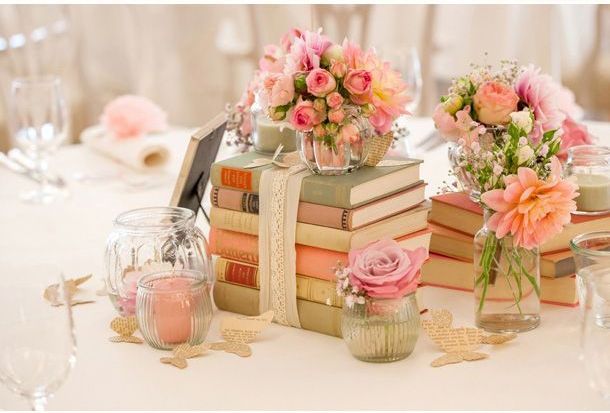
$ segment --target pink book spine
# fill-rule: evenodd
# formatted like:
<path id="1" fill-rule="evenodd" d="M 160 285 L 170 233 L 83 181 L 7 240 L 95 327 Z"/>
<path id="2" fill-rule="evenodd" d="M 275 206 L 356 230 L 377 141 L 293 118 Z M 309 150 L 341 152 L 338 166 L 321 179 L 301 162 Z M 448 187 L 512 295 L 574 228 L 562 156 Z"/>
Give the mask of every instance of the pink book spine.
<path id="1" fill-rule="evenodd" d="M 297 214 L 297 221 L 300 222 L 351 231 L 351 211 L 346 209 L 327 206 L 304 202 L 300 202 Z"/>
<path id="2" fill-rule="evenodd" d="M 212 254 L 218 255 L 223 257 L 253 264 L 258 264 L 258 237 L 251 235 L 230 231 L 219 229 L 212 227 L 209 236 L 209 245 Z"/>
<path id="3" fill-rule="evenodd" d="M 258 195 L 250 193 L 232 190 L 218 187 L 214 187 L 211 192 L 210 196 L 212 205 L 216 207 L 232 210 L 258 214 Z"/>

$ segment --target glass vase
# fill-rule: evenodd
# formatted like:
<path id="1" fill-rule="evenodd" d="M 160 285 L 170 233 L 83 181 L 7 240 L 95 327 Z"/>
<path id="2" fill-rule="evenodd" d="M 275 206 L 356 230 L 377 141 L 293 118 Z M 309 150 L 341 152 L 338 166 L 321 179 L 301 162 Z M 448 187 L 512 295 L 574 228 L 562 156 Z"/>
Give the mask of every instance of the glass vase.
<path id="1" fill-rule="evenodd" d="M 491 332 L 521 332 L 531 330 L 537 327 L 540 322 L 540 286 L 539 253 L 537 249 L 528 250 L 514 245 L 512 236 L 508 235 L 501 239 L 497 238 L 495 232 L 488 228 L 487 223 L 492 212 L 486 210 L 484 214 L 485 218 L 485 225 L 474 237 L 474 262 L 475 270 L 474 277 L 475 285 L 474 289 L 476 322 L 477 326 Z"/>
<path id="2" fill-rule="evenodd" d="M 480 189 L 478 183 L 471 173 L 466 170 L 465 166 L 465 158 L 464 147 L 455 142 L 449 142 L 448 147 L 448 157 L 451 167 L 452 172 L 458 181 L 461 189 L 467 193 L 472 201 L 478 202 L 480 197 Z"/>
<path id="3" fill-rule="evenodd" d="M 208 281 L 213 280 L 208 244 L 201 230 L 195 226 L 195 213 L 189 209 L 172 207 L 152 207 L 132 210 L 121 214 L 115 219 L 113 229 L 107 240 L 105 256 L 106 272 L 106 287 L 110 300 L 120 314 L 126 316 L 135 314 L 138 279 L 148 273 L 172 270 L 196 270 Z"/>
<path id="4" fill-rule="evenodd" d="M 255 151 L 262 154 L 273 155 L 279 145 L 283 145 L 282 153 L 293 152 L 297 150 L 296 145 L 296 132 L 287 121 L 274 121 L 268 117 L 266 113 L 262 110 L 259 101 L 261 96 L 257 95 L 255 102 L 251 107 L 252 127 L 252 142 Z"/>
<path id="5" fill-rule="evenodd" d="M 390 362 L 403 359 L 411 354 L 419 337 L 420 317 L 415 292 L 401 298 L 395 299 L 366 298 L 365 304 L 354 303 L 352 307 L 343 306 L 341 329 L 343 338 L 353 356 L 360 360 L 370 362 Z"/>

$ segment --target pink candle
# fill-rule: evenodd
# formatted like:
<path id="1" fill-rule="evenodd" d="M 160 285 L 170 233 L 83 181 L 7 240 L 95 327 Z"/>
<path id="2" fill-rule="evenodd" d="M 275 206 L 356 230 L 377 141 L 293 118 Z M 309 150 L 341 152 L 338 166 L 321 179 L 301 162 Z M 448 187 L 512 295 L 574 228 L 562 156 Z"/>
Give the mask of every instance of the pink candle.
<path id="1" fill-rule="evenodd" d="M 193 282 L 192 278 L 176 276 L 157 280 L 152 284 L 153 290 L 152 304 L 153 304 L 154 321 L 159 339 L 169 344 L 182 343 L 188 341 L 191 334 L 191 322 L 196 305 L 195 301 L 197 297 L 193 296 L 190 291 Z"/>

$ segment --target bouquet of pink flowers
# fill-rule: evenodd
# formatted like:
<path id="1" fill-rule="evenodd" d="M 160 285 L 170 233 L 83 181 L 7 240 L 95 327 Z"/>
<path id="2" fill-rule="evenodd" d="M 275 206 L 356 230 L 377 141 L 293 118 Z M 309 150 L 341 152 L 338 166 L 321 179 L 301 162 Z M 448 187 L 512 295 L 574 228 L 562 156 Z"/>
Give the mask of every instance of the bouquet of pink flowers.
<path id="1" fill-rule="evenodd" d="M 486 225 L 475 237 L 475 294 L 479 300 L 477 316 L 481 317 L 486 299 L 491 292 L 497 302 L 503 296 L 502 287 L 508 291 L 506 300 L 514 300 L 514 305 L 495 310 L 502 312 L 517 308 L 520 317 L 531 311 L 522 309 L 521 300 L 529 294 L 524 283 L 525 279 L 539 298 L 538 247 L 561 232 L 571 220 L 571 212 L 576 210 L 577 185 L 573 181 L 562 178 L 562 166 L 558 159 L 570 146 L 591 142 L 587 130 L 572 119 L 577 108 L 570 92 L 534 67 L 520 67 L 512 62 L 504 62 L 501 69 L 495 72 L 489 67 L 477 67 L 469 74 L 454 81 L 447 95 L 442 98 L 434 113 L 434 121 L 439 131 L 446 139 L 457 142 L 461 149 L 457 161 L 457 167 L 481 193 L 478 199 L 486 211 Z M 506 282 L 497 282 L 499 274 Z"/>

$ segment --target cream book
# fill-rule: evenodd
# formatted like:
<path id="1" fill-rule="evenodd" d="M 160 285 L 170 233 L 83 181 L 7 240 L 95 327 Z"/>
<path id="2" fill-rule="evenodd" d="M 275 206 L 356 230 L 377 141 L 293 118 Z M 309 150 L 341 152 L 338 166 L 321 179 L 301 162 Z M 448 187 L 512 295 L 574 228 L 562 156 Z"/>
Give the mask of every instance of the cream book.
<path id="1" fill-rule="evenodd" d="M 354 248 L 359 248 L 382 238 L 391 238 L 395 239 L 414 232 L 427 228 L 427 217 L 429 208 L 426 203 L 407 211 L 366 226 L 353 231 L 347 231 L 315 225 L 297 222 L 296 229 L 296 244 L 309 246 L 341 252 L 347 252 Z M 258 235 L 259 221 L 259 215 L 212 207 L 210 215 L 211 227 L 253 235 Z"/>

